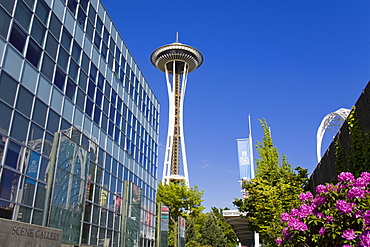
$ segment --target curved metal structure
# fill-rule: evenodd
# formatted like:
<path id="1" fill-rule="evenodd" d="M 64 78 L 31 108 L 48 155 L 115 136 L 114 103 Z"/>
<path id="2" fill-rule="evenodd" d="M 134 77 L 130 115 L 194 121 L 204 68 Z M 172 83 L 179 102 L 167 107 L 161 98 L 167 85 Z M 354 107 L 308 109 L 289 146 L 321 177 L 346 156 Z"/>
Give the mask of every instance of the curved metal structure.
<path id="1" fill-rule="evenodd" d="M 164 164 L 163 175 L 162 180 L 167 183 L 174 180 L 182 180 L 189 184 L 189 180 L 185 147 L 183 121 L 183 110 L 184 98 L 188 74 L 198 68 L 203 63 L 203 56 L 198 50 L 190 46 L 180 43 L 176 40 L 176 42 L 157 48 L 151 55 L 151 61 L 153 65 L 166 74 L 166 79 L 169 101 L 169 116 L 168 131 Z M 183 170 L 183 176 L 180 171 L 181 163 Z"/>
<path id="2" fill-rule="evenodd" d="M 334 138 L 336 134 L 344 122 L 347 118 L 351 110 L 345 108 L 341 108 L 336 111 L 328 114 L 327 114 L 322 121 L 318 129 L 317 134 L 316 140 L 317 142 L 317 159 L 318 163 L 319 163 L 322 157 L 321 153 L 321 149 L 323 137 L 326 130 L 330 130 L 332 132 L 333 138 Z"/>

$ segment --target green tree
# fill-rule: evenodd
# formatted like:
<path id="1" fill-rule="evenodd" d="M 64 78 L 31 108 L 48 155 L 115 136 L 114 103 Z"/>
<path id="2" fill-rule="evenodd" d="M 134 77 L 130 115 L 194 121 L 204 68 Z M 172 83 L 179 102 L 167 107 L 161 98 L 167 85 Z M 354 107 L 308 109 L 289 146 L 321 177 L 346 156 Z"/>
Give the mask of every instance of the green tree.
<path id="1" fill-rule="evenodd" d="M 289 211 L 299 205 L 298 195 L 305 191 L 303 189 L 307 184 L 307 179 L 308 171 L 299 167 L 293 169 L 291 165 L 287 162 L 285 155 L 282 155 L 281 163 L 277 149 L 273 143 L 268 125 L 265 120 L 260 121 L 264 135 L 261 142 L 257 142 L 257 150 L 261 159 L 256 159 L 257 166 L 256 177 L 248 181 L 244 181 L 243 186 L 248 191 L 248 197 L 244 199 L 236 199 L 234 203 L 238 208 L 240 212 L 248 212 L 247 216 L 249 220 L 249 229 L 260 233 L 260 238 L 266 246 L 276 246 L 275 240 L 281 230 L 281 226 L 280 215 L 284 212 Z"/>
<path id="2" fill-rule="evenodd" d="M 221 209 L 214 207 L 210 208 L 217 219 L 218 223 L 221 228 L 223 235 L 224 236 L 226 240 L 226 245 L 224 246 L 231 247 L 235 247 L 237 243 L 237 237 L 234 231 L 228 223 L 224 219 L 222 214 L 223 210 L 228 210 L 228 208 Z"/>
<path id="3" fill-rule="evenodd" d="M 223 233 L 223 229 L 219 225 L 217 216 L 211 211 L 206 214 L 206 216 L 205 220 L 201 229 L 201 233 L 202 237 L 201 236 L 200 242 L 203 246 L 208 245 L 214 247 L 222 247 L 226 246 L 226 239 Z"/>
<path id="4" fill-rule="evenodd" d="M 173 241 L 173 246 L 177 247 L 178 245 L 177 237 L 173 237 L 178 235 L 178 220 L 180 216 L 186 218 L 193 218 L 204 210 L 204 208 L 201 204 L 203 200 L 202 199 L 203 191 L 199 191 L 197 186 L 192 187 L 188 187 L 185 183 L 181 182 L 171 182 L 168 184 L 160 183 L 158 187 L 157 194 L 157 203 L 161 203 L 169 208 L 169 218 L 173 225 L 172 237 Z"/>

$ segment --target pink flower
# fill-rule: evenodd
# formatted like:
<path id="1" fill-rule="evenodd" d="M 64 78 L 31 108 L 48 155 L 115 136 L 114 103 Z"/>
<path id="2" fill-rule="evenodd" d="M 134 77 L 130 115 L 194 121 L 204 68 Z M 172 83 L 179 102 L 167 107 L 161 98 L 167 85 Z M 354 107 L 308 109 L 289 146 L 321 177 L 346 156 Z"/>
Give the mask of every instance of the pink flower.
<path id="1" fill-rule="evenodd" d="M 299 199 L 303 202 L 304 201 L 310 200 L 314 198 L 312 193 L 310 192 L 306 192 L 308 193 L 303 193 L 299 195 Z"/>
<path id="2" fill-rule="evenodd" d="M 352 206 L 345 201 L 343 200 L 338 200 L 336 204 L 336 208 L 343 214 L 345 214 L 351 212 L 352 212 Z"/>
<path id="3" fill-rule="evenodd" d="M 308 215 L 313 214 L 313 209 L 314 209 L 313 207 L 306 204 L 302 204 L 299 209 L 299 218 L 303 218 L 307 216 Z"/>
<path id="4" fill-rule="evenodd" d="M 282 241 L 281 237 L 279 237 L 275 240 L 276 244 L 277 244 L 281 246 L 282 246 L 283 241 Z"/>
<path id="5" fill-rule="evenodd" d="M 351 229 L 349 230 L 345 230 L 342 235 L 342 238 L 345 238 L 347 240 L 352 240 L 356 238 L 357 236 L 354 231 L 355 230 Z"/>
<path id="6" fill-rule="evenodd" d="M 364 221 L 364 223 L 366 226 L 370 226 L 370 210 L 366 210 L 368 211 L 365 211 L 364 215 L 362 216 Z"/>
<path id="7" fill-rule="evenodd" d="M 365 197 L 365 191 L 358 187 L 354 187 L 349 190 L 347 195 L 348 199 L 358 198 L 362 198 Z"/>
<path id="8" fill-rule="evenodd" d="M 326 230 L 324 227 L 321 227 L 319 231 L 319 235 L 322 236 L 325 234 Z"/>
<path id="9" fill-rule="evenodd" d="M 325 198 L 321 196 L 317 196 L 314 200 L 313 199 L 312 206 L 316 207 L 321 205 L 325 203 L 326 203 L 326 199 Z"/>
<path id="10" fill-rule="evenodd" d="M 288 222 L 291 216 L 287 213 L 283 213 L 281 216 L 281 221 L 284 222 Z"/>
<path id="11" fill-rule="evenodd" d="M 341 182 L 353 182 L 355 178 L 354 177 L 352 173 L 348 172 L 341 172 L 338 176 L 338 181 Z"/>
<path id="12" fill-rule="evenodd" d="M 366 247 L 370 247 L 370 231 L 368 230 L 364 231 L 360 236 L 360 245 L 358 246 Z"/>
<path id="13" fill-rule="evenodd" d="M 291 218 L 288 224 L 289 228 L 290 226 L 292 230 L 303 231 L 308 230 L 308 229 L 307 225 L 303 222 L 302 222 L 295 218 Z"/>
<path id="14" fill-rule="evenodd" d="M 321 184 L 317 186 L 316 189 L 316 193 L 319 194 L 324 193 L 328 193 L 329 192 L 326 187 L 326 186 Z"/>

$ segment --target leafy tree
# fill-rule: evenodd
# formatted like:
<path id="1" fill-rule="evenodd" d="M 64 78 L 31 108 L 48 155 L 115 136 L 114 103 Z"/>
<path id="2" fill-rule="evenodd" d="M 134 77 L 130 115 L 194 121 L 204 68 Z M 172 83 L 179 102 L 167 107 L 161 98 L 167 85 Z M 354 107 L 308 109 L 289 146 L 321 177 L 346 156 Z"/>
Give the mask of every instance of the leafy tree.
<path id="1" fill-rule="evenodd" d="M 173 225 L 173 232 L 172 236 L 173 242 L 173 246 L 177 247 L 178 245 L 177 237 L 173 237 L 178 235 L 178 220 L 180 216 L 187 218 L 193 218 L 204 210 L 204 208 L 201 204 L 203 200 L 202 199 L 203 191 L 199 191 L 197 186 L 192 187 L 188 187 L 184 182 L 171 182 L 168 184 L 160 183 L 158 187 L 157 194 L 157 203 L 161 203 L 169 208 L 169 215 L 170 221 Z"/>
<path id="2" fill-rule="evenodd" d="M 221 227 L 218 223 L 218 219 L 212 211 L 206 214 L 206 217 L 201 230 L 202 239 L 201 237 L 200 242 L 204 247 L 204 245 L 208 245 L 214 247 L 222 247 L 226 246 L 226 241 L 227 243 L 225 236 L 223 235 L 223 231 Z"/>
<path id="3" fill-rule="evenodd" d="M 220 209 L 219 209 L 215 207 L 210 208 L 217 219 L 218 223 L 221 228 L 224 238 L 225 236 L 226 242 L 226 247 L 235 247 L 237 243 L 237 237 L 234 231 L 231 227 L 225 220 L 222 215 L 222 211 L 224 210 L 228 210 L 228 208 Z"/>
<path id="4" fill-rule="evenodd" d="M 268 125 L 265 120 L 260 121 L 264 134 L 261 142 L 257 142 L 257 148 L 260 158 L 256 160 L 257 165 L 256 178 L 252 179 L 248 181 L 244 181 L 243 186 L 248 192 L 248 198 L 235 200 L 233 204 L 238 207 L 239 211 L 248 213 L 249 223 L 249 229 L 260 233 L 260 237 L 266 246 L 276 246 L 275 240 L 282 228 L 280 220 L 280 215 L 284 212 L 286 212 L 299 205 L 298 196 L 305 190 L 303 189 L 307 184 L 307 179 L 308 171 L 299 167 L 293 169 L 291 165 L 287 162 L 285 154 L 279 162 L 279 155 L 277 149 L 273 143 Z"/>

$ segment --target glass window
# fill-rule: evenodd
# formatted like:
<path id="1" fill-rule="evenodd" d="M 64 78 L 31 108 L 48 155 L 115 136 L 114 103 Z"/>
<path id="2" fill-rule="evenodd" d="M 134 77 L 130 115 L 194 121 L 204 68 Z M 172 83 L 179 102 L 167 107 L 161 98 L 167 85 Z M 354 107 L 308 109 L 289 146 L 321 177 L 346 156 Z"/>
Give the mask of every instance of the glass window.
<path id="1" fill-rule="evenodd" d="M 67 6 L 72 13 L 75 14 L 77 6 L 77 1 L 75 0 L 68 0 L 67 5 Z"/>
<path id="2" fill-rule="evenodd" d="M 44 140 L 43 149 L 43 153 L 45 156 L 49 156 L 52 148 L 53 140 L 53 135 L 50 134 L 46 132 Z"/>
<path id="3" fill-rule="evenodd" d="M 21 148 L 21 146 L 12 141 L 9 141 L 9 143 L 7 153 L 5 159 L 4 165 L 7 166 L 11 167 L 15 169 L 19 169 L 20 163 L 20 159 L 19 155 Z"/>
<path id="4" fill-rule="evenodd" d="M 91 21 L 93 24 L 95 23 L 96 13 L 95 9 L 91 6 L 93 5 L 90 5 L 88 16 Z"/>
<path id="5" fill-rule="evenodd" d="M 102 33 L 103 22 L 102 21 L 98 15 L 98 17 L 96 23 L 96 29 L 98 32 L 100 36 Z"/>
<path id="6" fill-rule="evenodd" d="M 45 31 L 46 29 L 42 23 L 36 18 L 35 18 L 33 22 L 31 34 L 34 39 L 38 42 L 38 44 L 42 46 L 45 34 Z"/>
<path id="7" fill-rule="evenodd" d="M 21 206 L 17 206 L 19 207 L 19 211 L 17 217 L 17 221 L 28 223 L 30 223 L 32 209 L 30 208 L 25 207 Z M 26 190 L 27 193 L 27 188 L 23 189 Z"/>
<path id="8" fill-rule="evenodd" d="M 56 70 L 55 74 L 54 83 L 61 91 L 63 91 L 65 82 L 66 75 L 61 71 L 59 67 Z"/>
<path id="9" fill-rule="evenodd" d="M 43 138 L 44 130 L 34 123 L 32 123 L 30 128 L 28 140 L 28 146 L 37 151 L 41 153 L 42 150 L 41 149 L 42 142 L 39 141 Z"/>
<path id="10" fill-rule="evenodd" d="M 32 223 L 33 224 L 40 225 L 40 226 L 42 225 L 43 217 L 43 211 L 34 210 L 33 212 Z"/>
<path id="11" fill-rule="evenodd" d="M 73 101 L 74 99 L 74 98 L 76 87 L 75 83 L 70 79 L 68 78 L 67 82 L 66 91 L 65 93 L 67 97 Z"/>
<path id="12" fill-rule="evenodd" d="M 103 111 L 106 112 L 104 113 L 108 115 L 109 103 L 108 99 L 105 97 L 104 96 L 104 100 Z"/>
<path id="13" fill-rule="evenodd" d="M 26 41 L 27 35 L 22 31 L 20 27 L 19 27 L 15 24 L 13 24 L 13 26 L 10 37 L 10 42 L 16 49 L 22 53 L 23 53 L 23 49 Z"/>
<path id="14" fill-rule="evenodd" d="M 49 10 L 48 6 L 43 2 L 45 1 L 38 1 L 37 3 L 36 10 L 36 14 L 45 25 L 46 25 L 47 20 L 48 18 Z"/>
<path id="15" fill-rule="evenodd" d="M 33 94 L 30 93 L 25 87 L 21 86 L 20 87 L 17 99 L 16 108 L 18 110 L 28 117 L 30 117 L 31 109 L 33 101 Z"/>
<path id="16" fill-rule="evenodd" d="M 35 193 L 36 181 L 32 179 L 24 177 L 23 176 L 20 188 L 20 190 L 23 192 L 19 194 L 19 196 L 18 200 L 23 204 L 30 206 L 32 206 L 33 202 L 33 197 Z M 28 221 L 30 217 L 28 215 Z"/>
<path id="17" fill-rule="evenodd" d="M 0 76 L 0 98 L 2 99 L 10 105 L 13 106 L 15 97 L 16 90 L 17 88 L 18 82 L 16 81 L 7 74 L 4 72 L 2 72 Z"/>
<path id="18" fill-rule="evenodd" d="M 85 52 L 83 52 L 82 59 L 82 61 L 81 66 L 83 70 L 87 73 L 88 73 L 89 63 L 89 59 Z"/>
<path id="19" fill-rule="evenodd" d="M 11 17 L 1 8 L 0 9 L 0 36 L 1 36 L 6 39 L 8 31 L 10 25 L 10 21 Z"/>
<path id="20" fill-rule="evenodd" d="M 21 25 L 25 30 L 28 30 L 32 14 L 31 10 L 21 1 L 18 1 L 17 6 L 15 13 L 15 18 Z"/>
<path id="21" fill-rule="evenodd" d="M 55 61 L 57 52 L 58 44 L 57 40 L 49 33 L 48 32 L 47 42 L 46 40 L 46 45 L 45 49 L 48 54 L 49 54 Z"/>
<path id="22" fill-rule="evenodd" d="M 77 21 L 81 26 L 83 30 L 85 27 L 85 23 L 86 15 L 82 9 L 80 5 L 79 7 L 77 19 Z"/>
<path id="23" fill-rule="evenodd" d="M 95 83 L 96 79 L 97 71 L 97 67 L 91 62 L 90 75 L 90 77 Z"/>
<path id="24" fill-rule="evenodd" d="M 77 94 L 76 104 L 82 111 L 84 108 L 85 93 L 80 89 L 78 89 Z"/>
<path id="25" fill-rule="evenodd" d="M 107 53 L 108 49 L 106 44 L 104 42 L 102 45 L 101 52 L 102 56 L 104 59 L 105 60 L 107 56 Z"/>
<path id="26" fill-rule="evenodd" d="M 100 43 L 101 39 L 98 33 L 95 31 L 94 43 L 98 50 L 100 50 Z"/>
<path id="27" fill-rule="evenodd" d="M 31 39 L 29 41 L 28 48 L 26 56 L 27 60 L 33 65 L 37 68 L 39 64 L 40 59 L 42 51 L 38 44 Z"/>
<path id="28" fill-rule="evenodd" d="M 59 50 L 58 63 L 65 72 L 67 69 L 69 55 L 68 54 L 63 48 L 60 48 Z"/>
<path id="29" fill-rule="evenodd" d="M 86 92 L 87 80 L 87 75 L 81 70 L 80 69 L 80 74 L 78 84 L 84 92 L 85 90 Z"/>
<path id="30" fill-rule="evenodd" d="M 27 119 L 17 112 L 15 112 L 10 135 L 17 140 L 21 142 L 25 142 L 27 138 L 28 125 L 29 121 L 28 119 Z"/>
<path id="31" fill-rule="evenodd" d="M 16 185 L 18 184 L 19 174 L 14 172 L 7 169 L 3 169 L 3 172 L 1 177 L 0 186 L 0 198 L 15 201 L 15 198 L 17 190 L 15 188 L 14 190 L 14 185 Z"/>
<path id="32" fill-rule="evenodd" d="M 65 49 L 69 52 L 70 51 L 72 36 L 71 36 L 66 28 L 64 28 L 62 34 L 62 36 L 61 43 Z"/>
<path id="33" fill-rule="evenodd" d="M 15 0 L 0 0 L 0 4 L 10 13 L 12 13 L 13 8 L 15 4 L 15 2 L 14 4 Z"/>
<path id="34" fill-rule="evenodd" d="M 96 94 L 95 103 L 100 107 L 101 107 L 102 99 L 103 95 L 101 91 L 99 90 L 97 90 Z"/>
<path id="35" fill-rule="evenodd" d="M 54 111 L 50 109 L 49 112 L 47 127 L 47 131 L 48 130 L 52 133 L 58 131 L 59 127 L 59 120 L 60 118 L 58 114 Z"/>
<path id="36" fill-rule="evenodd" d="M 45 181 L 46 183 L 46 170 L 49 165 L 49 161 L 48 159 L 42 158 L 41 160 L 41 164 L 39 172 L 39 180 Z"/>
<path id="37" fill-rule="evenodd" d="M 97 85 L 99 89 L 103 91 L 104 81 L 104 77 L 99 71 L 98 76 L 98 81 Z"/>
<path id="38" fill-rule="evenodd" d="M 86 0 L 81 0 L 80 3 L 81 6 L 86 13 L 87 11 L 88 2 L 90 1 Z"/>
<path id="39" fill-rule="evenodd" d="M 102 114 L 101 128 L 106 132 L 107 132 L 107 128 L 108 118 L 105 114 Z"/>
<path id="40" fill-rule="evenodd" d="M 86 33 L 90 39 L 91 41 L 93 38 L 93 33 L 94 29 L 93 25 L 89 19 L 87 22 L 86 31 Z"/>
<path id="41" fill-rule="evenodd" d="M 11 117 L 12 111 L 12 109 L 8 107 L 8 106 L 1 102 L 0 103 L 0 110 L 1 114 L 0 121 L 0 131 L 6 134 L 8 134 L 9 125 Z M 1 163 L 1 158 L 3 150 L 2 148 L 1 150 L 1 145 L 0 146 L 0 165 Z M 0 137 L 2 137 L 1 134 Z M 1 143 L 1 139 L 0 142 Z"/>
<path id="42" fill-rule="evenodd" d="M 88 93 L 87 93 L 90 98 L 94 100 L 95 89 L 96 87 L 93 81 L 89 80 L 89 82 Z"/>
<path id="43" fill-rule="evenodd" d="M 34 0 L 24 0 L 24 1 L 30 8 L 32 11 L 34 4 Z"/>
<path id="44" fill-rule="evenodd" d="M 94 122 L 99 125 L 100 119 L 101 110 L 97 107 L 95 107 L 94 112 Z"/>
<path id="45" fill-rule="evenodd" d="M 82 49 L 81 48 L 77 43 L 75 40 L 73 43 L 72 54 L 72 56 L 77 63 L 81 62 L 80 61 L 80 54 Z"/>
<path id="46" fill-rule="evenodd" d="M 108 45 L 109 35 L 109 33 L 106 27 L 104 27 L 103 39 L 106 44 Z"/>
<path id="47" fill-rule="evenodd" d="M 71 78 L 75 81 L 77 80 L 78 72 L 78 68 L 79 68 L 75 61 L 73 60 L 71 60 L 70 63 L 69 69 L 69 73 L 68 73 Z"/>
<path id="48" fill-rule="evenodd" d="M 46 196 L 46 192 L 45 185 L 41 183 L 38 183 L 36 194 L 35 207 L 38 208 L 43 209 L 44 207 L 45 200 Z"/>
<path id="49" fill-rule="evenodd" d="M 50 30 L 54 35 L 57 39 L 58 41 L 59 39 L 60 34 L 61 30 L 61 27 L 62 25 L 57 16 L 53 13 L 52 12 L 49 28 Z"/>
<path id="50" fill-rule="evenodd" d="M 36 98 L 35 103 L 33 114 L 33 115 L 32 119 L 37 123 L 43 127 L 44 127 L 45 123 L 47 107 L 43 102 Z"/>
<path id="51" fill-rule="evenodd" d="M 46 77 L 50 81 L 52 81 L 53 74 L 54 72 L 54 67 L 55 63 L 54 62 L 49 56 L 44 53 L 42 66 L 41 67 L 41 71 Z"/>
<path id="52" fill-rule="evenodd" d="M 91 117 L 92 115 L 93 106 L 93 102 L 88 98 L 87 98 L 85 106 L 86 107 L 85 109 L 85 113 L 89 116 Z"/>

